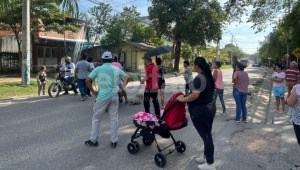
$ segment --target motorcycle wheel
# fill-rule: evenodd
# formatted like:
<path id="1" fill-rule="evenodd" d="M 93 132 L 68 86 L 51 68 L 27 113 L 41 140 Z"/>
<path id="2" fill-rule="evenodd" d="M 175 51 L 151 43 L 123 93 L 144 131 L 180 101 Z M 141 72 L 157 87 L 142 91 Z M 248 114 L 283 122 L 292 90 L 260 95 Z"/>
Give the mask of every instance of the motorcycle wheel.
<path id="1" fill-rule="evenodd" d="M 49 97 L 54 98 L 58 96 L 61 91 L 61 85 L 60 87 L 59 83 L 51 83 L 51 84 L 48 89 L 48 93 Z"/>

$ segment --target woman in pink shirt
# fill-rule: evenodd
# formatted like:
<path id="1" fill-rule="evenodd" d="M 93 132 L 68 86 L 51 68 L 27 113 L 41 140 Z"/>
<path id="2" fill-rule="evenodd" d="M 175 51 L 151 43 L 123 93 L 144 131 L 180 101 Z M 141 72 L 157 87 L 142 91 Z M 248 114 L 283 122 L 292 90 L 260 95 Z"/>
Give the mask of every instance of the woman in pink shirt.
<path id="1" fill-rule="evenodd" d="M 242 113 L 242 120 L 245 124 L 246 123 L 248 122 L 247 117 L 247 110 L 246 105 L 248 89 L 249 81 L 248 73 L 244 71 L 245 66 L 242 64 L 238 62 L 237 64 L 236 62 L 236 68 L 233 77 L 234 86 L 233 91 L 233 95 L 235 100 L 236 106 L 236 117 L 235 121 L 239 123 L 241 118 L 241 111 Z"/>
<path id="2" fill-rule="evenodd" d="M 223 98 L 224 88 L 223 77 L 221 69 L 220 71 L 221 63 L 218 61 L 216 61 L 213 66 L 214 67 L 213 76 L 215 82 L 214 99 L 215 103 L 218 95 L 222 106 L 224 116 L 226 114 L 226 110 L 225 103 Z"/>

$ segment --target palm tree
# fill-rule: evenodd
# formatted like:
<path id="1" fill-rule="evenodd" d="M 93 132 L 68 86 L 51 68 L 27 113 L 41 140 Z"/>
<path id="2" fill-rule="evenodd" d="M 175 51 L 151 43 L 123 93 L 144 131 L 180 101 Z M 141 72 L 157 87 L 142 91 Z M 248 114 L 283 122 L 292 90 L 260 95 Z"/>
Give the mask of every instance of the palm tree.
<path id="1" fill-rule="evenodd" d="M 69 12 L 70 12 L 73 17 L 78 18 L 79 14 L 78 0 L 56 0 L 55 2 L 60 5 L 62 5 L 63 11 L 65 11 L 65 10 Z M 4 0 L 7 1 L 9 0 Z"/>

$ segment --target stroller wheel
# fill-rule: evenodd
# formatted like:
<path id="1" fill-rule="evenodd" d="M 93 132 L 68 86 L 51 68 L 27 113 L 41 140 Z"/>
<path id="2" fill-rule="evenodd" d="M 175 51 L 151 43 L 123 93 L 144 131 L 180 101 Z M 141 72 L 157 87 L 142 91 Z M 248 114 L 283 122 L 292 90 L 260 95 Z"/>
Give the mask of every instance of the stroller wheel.
<path id="1" fill-rule="evenodd" d="M 135 143 L 132 142 L 127 145 L 127 150 L 128 148 L 129 153 L 134 154 L 138 151 L 137 147 Z"/>
<path id="2" fill-rule="evenodd" d="M 142 140 L 144 144 L 144 145 L 149 146 L 153 143 L 154 140 L 152 139 L 150 139 L 143 137 Z"/>
<path id="3" fill-rule="evenodd" d="M 136 153 L 139 151 L 140 147 L 138 142 L 137 141 L 133 141 L 134 145 L 135 143 L 136 149 Z"/>
<path id="4" fill-rule="evenodd" d="M 160 153 L 157 153 L 154 158 L 155 162 L 157 166 L 163 168 L 164 167 L 166 163 L 166 159 L 164 155 Z"/>
<path id="5" fill-rule="evenodd" d="M 177 151 L 181 153 L 185 152 L 186 148 L 186 147 L 185 143 L 181 141 L 177 141 L 176 143 L 175 141 L 175 147 Z"/>

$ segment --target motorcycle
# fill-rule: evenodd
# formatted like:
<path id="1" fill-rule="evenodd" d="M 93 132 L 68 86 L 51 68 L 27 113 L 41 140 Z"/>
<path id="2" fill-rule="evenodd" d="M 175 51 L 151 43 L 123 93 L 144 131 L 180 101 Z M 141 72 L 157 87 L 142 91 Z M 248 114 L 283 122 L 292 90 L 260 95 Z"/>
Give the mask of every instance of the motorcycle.
<path id="1" fill-rule="evenodd" d="M 55 81 L 51 83 L 48 89 L 48 93 L 49 97 L 54 98 L 58 96 L 60 92 L 65 91 L 66 87 L 67 88 L 70 90 L 71 90 L 71 86 L 68 83 L 68 81 L 70 77 L 64 77 L 63 74 L 64 71 L 59 71 L 61 70 L 57 69 L 56 77 Z M 75 86 L 77 89 L 77 81 L 75 81 Z"/>

